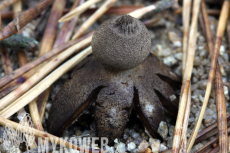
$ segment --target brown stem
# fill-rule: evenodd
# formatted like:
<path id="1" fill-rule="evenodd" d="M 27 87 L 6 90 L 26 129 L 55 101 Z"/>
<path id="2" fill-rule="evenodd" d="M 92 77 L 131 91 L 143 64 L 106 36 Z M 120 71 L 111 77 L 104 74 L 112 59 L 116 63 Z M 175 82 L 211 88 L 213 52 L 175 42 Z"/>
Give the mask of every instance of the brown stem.
<path id="1" fill-rule="evenodd" d="M 42 1 L 38 3 L 34 6 L 29 9 L 22 14 L 20 14 L 18 18 L 13 20 L 12 22 L 11 22 L 1 31 L 0 36 L 0 40 L 2 40 L 18 32 L 18 30 L 22 29 L 24 26 L 30 22 L 35 18 L 45 9 L 50 5 L 52 4 L 53 0 L 42 0 Z M 16 28 L 16 24 L 17 22 L 17 26 Z"/>
<path id="2" fill-rule="evenodd" d="M 46 62 L 43 62 L 42 64 L 31 70 L 27 72 L 21 76 L 9 83 L 0 89 L 0 99 L 2 98 L 12 91 L 16 89 L 27 80 L 31 76 L 43 66 Z"/>
<path id="3" fill-rule="evenodd" d="M 58 26 L 58 21 L 60 17 L 61 17 L 65 6 L 66 0 L 55 0 L 53 5 L 52 8 L 49 19 L 47 24 L 46 29 L 43 36 L 41 44 L 39 51 L 39 56 L 40 56 L 47 52 L 51 50 L 55 39 Z"/>
<path id="4" fill-rule="evenodd" d="M 80 37 L 92 24 L 96 22 L 96 20 L 104 14 L 117 0 L 108 0 L 104 2 L 100 8 L 101 9 L 99 9 L 91 16 L 85 21 L 74 35 L 72 39 L 75 39 Z"/>
<path id="5" fill-rule="evenodd" d="M 228 151 L 228 143 L 227 124 L 226 108 L 224 92 L 223 86 L 223 83 L 219 66 L 218 59 L 216 65 L 215 80 L 214 78 L 215 86 L 216 103 L 217 108 L 218 124 L 219 143 L 220 147 L 220 151 L 224 153 L 226 152 L 227 153 Z M 203 29 L 206 29 L 206 37 L 210 54 L 214 53 L 213 52 L 214 47 L 213 44 L 213 38 L 207 12 L 204 0 L 202 0 L 201 6 L 202 10 L 202 14 L 204 19 L 205 28 Z"/>
<path id="6" fill-rule="evenodd" d="M 228 46 L 230 46 L 230 16 L 227 23 L 227 32 L 228 42 Z"/>
<path id="7" fill-rule="evenodd" d="M 13 70 L 10 59 L 9 54 L 6 48 L 5 48 L 1 46 L 0 47 L 0 52 L 2 64 L 6 75 L 7 75 L 13 72 Z"/>
<path id="8" fill-rule="evenodd" d="M 7 7 L 8 6 L 9 6 L 18 1 L 19 0 L 5 0 L 1 2 L 0 5 L 0 10 L 1 10 Z"/>
<path id="9" fill-rule="evenodd" d="M 212 15 L 216 16 L 220 14 L 220 10 L 214 9 L 208 9 L 207 12 L 209 15 Z M 180 8 L 178 9 L 172 13 L 176 14 L 182 14 L 182 9 Z"/>
<path id="10" fill-rule="evenodd" d="M 59 19 L 62 15 L 66 2 L 66 0 L 55 0 L 54 4 L 53 4 L 48 22 L 43 36 L 38 56 L 40 56 L 47 52 L 51 50 L 56 36 L 58 25 L 58 21 Z M 39 111 L 37 107 L 37 104 L 36 99 L 30 102 L 29 105 L 30 111 L 33 112 L 33 115 L 31 116 L 36 123 L 39 124 L 35 127 L 42 129 L 43 129 L 41 124 L 43 119 L 43 116 L 45 111 L 45 107 L 47 103 L 50 91 L 51 88 L 49 88 L 45 91 L 44 91 L 40 98 L 39 96 L 38 99 L 41 99 L 42 96 L 43 109 L 44 108 L 42 112 L 39 113 Z"/>
<path id="11" fill-rule="evenodd" d="M 54 47 L 56 47 L 60 45 L 69 40 L 73 32 L 78 19 L 78 17 L 75 17 L 75 18 L 67 22 L 65 22 L 61 29 L 57 38 L 53 46 Z M 39 106 L 38 109 L 41 121 L 43 120 L 43 118 L 45 111 L 46 105 L 49 97 L 50 89 L 52 88 L 49 88 L 41 94 L 39 96 L 36 100 L 37 105 Z M 76 0 L 72 8 L 74 8 L 78 5 L 80 0 Z M 58 24 L 57 20 L 61 17 L 62 16 L 58 17 L 56 21 L 54 21 Z M 80 2 L 83 3 L 83 0 Z M 52 10 L 51 13 L 52 15 Z M 60 9 L 59 11 L 61 11 Z"/>
<path id="12" fill-rule="evenodd" d="M 76 24 L 79 17 L 80 16 L 76 16 L 76 17 L 69 21 L 65 22 L 60 31 L 54 44 L 54 47 L 56 47 L 60 45 L 65 42 L 69 41 L 74 30 Z M 76 0 L 71 10 L 80 5 L 85 1 L 83 0 Z"/>
<path id="13" fill-rule="evenodd" d="M 20 67 L 26 65 L 27 63 L 27 61 L 25 53 L 23 50 L 20 50 L 16 53 L 18 54 L 18 58 Z"/>
<path id="14" fill-rule="evenodd" d="M 216 65 L 219 53 L 219 51 L 222 39 L 226 25 L 227 20 L 229 11 L 229 7 L 230 1 L 228 1 L 226 0 L 223 5 L 221 12 L 221 13 L 218 24 L 218 28 L 217 28 L 215 44 L 213 51 L 211 60 L 211 64 L 209 74 L 208 82 L 207 86 L 203 103 L 197 123 L 191 136 L 189 141 L 188 152 L 190 151 L 193 145 L 198 132 L 206 109 L 209 98 L 211 91 L 213 81 L 216 70 Z"/>

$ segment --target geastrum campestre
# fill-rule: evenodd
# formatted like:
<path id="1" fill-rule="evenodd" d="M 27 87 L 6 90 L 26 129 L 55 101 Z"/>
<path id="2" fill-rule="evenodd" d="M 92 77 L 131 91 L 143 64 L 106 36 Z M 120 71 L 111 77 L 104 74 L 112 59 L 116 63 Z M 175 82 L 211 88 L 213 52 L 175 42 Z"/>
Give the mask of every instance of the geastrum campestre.
<path id="1" fill-rule="evenodd" d="M 173 87 L 182 80 L 169 69 L 169 68 L 157 59 L 154 55 L 150 53 L 151 45 L 150 35 L 147 29 L 142 22 L 128 15 L 123 15 L 108 20 L 99 27 L 94 34 L 91 42 L 94 56 L 89 57 L 71 74 L 71 79 L 66 82 L 54 99 L 50 112 L 48 122 L 48 132 L 59 135 L 77 118 L 95 101 L 95 120 L 97 135 L 100 137 L 107 137 L 111 141 L 122 136 L 124 130 L 132 109 L 134 108 L 143 124 L 153 137 L 161 138 L 157 131 L 159 126 L 162 121 L 166 122 L 165 110 L 176 117 L 178 104 L 178 97 L 172 98 L 176 93 Z"/>

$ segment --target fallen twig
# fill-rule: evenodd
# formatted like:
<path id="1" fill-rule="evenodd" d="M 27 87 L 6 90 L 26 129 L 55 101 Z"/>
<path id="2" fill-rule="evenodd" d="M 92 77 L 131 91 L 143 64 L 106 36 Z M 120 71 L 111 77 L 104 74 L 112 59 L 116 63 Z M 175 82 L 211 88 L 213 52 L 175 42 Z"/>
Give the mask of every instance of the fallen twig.
<path id="1" fill-rule="evenodd" d="M 220 47 L 222 39 L 226 25 L 227 20 L 229 12 L 229 6 L 230 2 L 226 0 L 223 5 L 221 12 L 220 18 L 219 19 L 218 26 L 216 34 L 215 46 L 213 50 L 211 61 L 211 66 L 210 68 L 208 82 L 205 94 L 204 100 L 199 117 L 197 121 L 197 123 L 191 136 L 189 140 L 189 144 L 187 150 L 189 153 L 193 145 L 198 132 L 206 109 L 210 94 L 211 93 L 212 83 L 213 82 L 216 69 L 216 65 Z"/>
<path id="2" fill-rule="evenodd" d="M 189 26 L 190 18 L 191 4 L 191 0 L 185 0 L 183 4 L 183 24 L 184 28 L 183 35 L 183 46 L 182 51 L 183 55 L 182 62 L 182 69 L 183 75 L 185 75 L 186 63 L 187 56 L 188 46 L 188 42 L 189 34 L 188 36 Z M 187 129 L 189 117 L 191 102 L 191 90 L 189 86 L 189 88 L 188 95 L 185 112 L 183 122 L 181 137 L 181 144 L 180 153 L 186 153 L 187 145 Z"/>
<path id="3" fill-rule="evenodd" d="M 53 70 L 61 63 L 73 54 L 80 50 L 81 48 L 86 47 L 90 44 L 92 37 L 89 37 L 72 46 L 65 51 L 58 55 L 50 61 L 43 67 L 32 76 L 25 82 L 19 87 L 15 90 L 0 100 L 0 109 L 2 109 L 10 104 L 15 100 L 25 93 L 28 90 L 32 87 L 37 83 L 49 73 Z"/>
<path id="4" fill-rule="evenodd" d="M 51 11 L 47 25 L 44 33 L 39 51 L 39 56 L 44 55 L 42 54 L 46 53 L 52 49 L 53 45 L 56 35 L 58 28 L 58 20 L 62 15 L 66 2 L 66 0 L 55 0 L 53 5 Z M 34 101 L 33 99 L 29 104 L 29 108 L 31 113 L 32 111 L 33 115 L 31 115 L 33 121 L 35 121 L 34 124 L 38 124 L 35 126 L 43 130 L 42 125 L 42 123 L 44 112 L 41 117 L 40 115 L 37 107 L 37 103 L 35 98 Z M 42 100 L 41 98 L 42 103 L 46 106 L 50 91 L 51 88 L 48 88 L 47 90 L 42 93 Z M 36 98 L 38 99 L 40 99 L 40 97 Z"/>
<path id="5" fill-rule="evenodd" d="M 108 0 L 104 2 L 100 8 L 101 9 L 99 9 L 91 16 L 85 21 L 74 35 L 72 38 L 73 39 L 79 38 L 94 22 L 95 24 L 95 21 L 105 13 L 117 0 Z"/>
<path id="6" fill-rule="evenodd" d="M 78 16 L 85 11 L 92 5 L 102 0 L 90 0 L 86 2 L 76 8 L 72 10 L 60 19 L 59 22 L 64 22 L 68 21 L 72 19 L 76 16 Z"/>
<path id="7" fill-rule="evenodd" d="M 35 18 L 46 8 L 51 4 L 52 4 L 53 0 L 44 0 L 40 2 L 26 11 L 22 14 L 19 15 L 19 17 L 11 22 L 1 31 L 0 36 L 0 40 L 2 40 L 18 32 L 18 30 L 22 29 L 23 27 Z"/>
<path id="8" fill-rule="evenodd" d="M 79 17 L 80 16 L 75 16 L 73 19 L 67 22 L 65 22 L 60 31 L 54 44 L 54 47 L 56 47 L 60 45 L 65 42 L 69 41 L 71 37 L 71 35 L 72 35 L 76 24 Z M 83 0 L 76 0 L 74 4 L 73 5 L 71 10 L 75 8 L 75 7 L 80 5 L 85 1 Z"/>
<path id="9" fill-rule="evenodd" d="M 5 0 L 1 2 L 0 5 L 0 10 L 1 10 L 7 7 L 8 6 L 12 5 L 13 4 L 18 1 L 20 0 Z"/>
<path id="10" fill-rule="evenodd" d="M 180 101 L 176 124 L 175 129 L 174 136 L 173 140 L 172 153 L 178 153 L 180 149 L 181 138 L 183 122 L 186 106 L 186 105 L 188 98 L 188 94 L 190 86 L 190 82 L 192 71 L 195 53 L 196 41 L 197 27 L 197 23 L 200 5 L 200 0 L 195 0 L 193 6 L 193 13 L 191 26 L 190 31 L 188 48 L 187 54 L 186 67 L 183 77 L 183 81 L 181 89 Z"/>
<path id="11" fill-rule="evenodd" d="M 87 56 L 92 53 L 92 51 L 91 47 L 88 47 L 88 48 L 76 55 L 68 61 L 59 67 L 45 78 L 32 88 L 23 95 L 18 99 L 10 105 L 0 112 L 1 117 L 8 118 L 20 109 L 26 105 L 30 102 L 45 90 L 51 86 L 54 82 L 73 67 Z M 80 45 L 76 45 L 69 49 L 68 48 L 69 51 L 74 50 L 78 47 L 78 49 Z M 55 58 L 55 59 L 52 63 L 57 60 L 63 61 L 61 59 Z M 87 38 L 87 43 L 91 41 L 91 38 Z"/>
<path id="12" fill-rule="evenodd" d="M 77 22 L 78 17 L 76 17 L 72 20 L 64 23 L 64 24 L 61 29 L 57 38 L 54 43 L 53 47 L 56 47 L 68 41 L 69 41 L 70 38 Z M 46 107 L 47 102 L 49 97 L 50 88 L 49 88 L 40 95 L 39 96 L 36 100 L 37 105 L 39 106 L 38 109 L 41 121 L 43 120 L 44 115 Z M 79 4 L 79 0 L 75 1 L 75 2 L 73 6 L 74 8 Z M 56 23 L 58 24 L 58 22 L 56 19 L 55 22 Z M 82 0 L 81 0 L 80 4 L 84 1 Z M 59 19 L 58 17 L 57 19 Z M 52 12 L 51 13 L 52 15 Z"/>
<path id="13" fill-rule="evenodd" d="M 33 68 L 37 66 L 45 61 L 46 61 L 51 58 L 60 53 L 64 50 L 77 43 L 91 36 L 92 36 L 93 33 L 90 33 L 85 36 L 79 39 L 70 41 L 59 46 L 53 49 L 52 50 L 31 62 L 20 68 L 19 68 L 12 73 L 11 73 L 0 80 L 0 88 L 4 87 L 6 85 L 10 82 L 17 78 L 20 83 L 22 79 L 24 80 L 24 78 L 22 78 L 18 77 L 20 76 L 27 72 Z"/>
<path id="14" fill-rule="evenodd" d="M 228 151 L 228 140 L 227 127 L 227 123 L 226 108 L 224 91 L 223 87 L 223 83 L 221 75 L 220 68 L 218 60 L 217 59 L 216 67 L 215 80 L 214 78 L 215 86 L 216 104 L 217 108 L 218 126 L 219 141 L 220 151 L 224 153 L 226 152 L 227 153 Z M 209 53 L 212 54 L 214 48 L 213 41 L 214 43 L 212 33 L 209 20 L 204 0 L 202 0 L 201 6 L 202 10 L 202 13 L 204 21 L 205 28 L 204 29 L 206 34 L 207 44 L 208 42 Z"/>

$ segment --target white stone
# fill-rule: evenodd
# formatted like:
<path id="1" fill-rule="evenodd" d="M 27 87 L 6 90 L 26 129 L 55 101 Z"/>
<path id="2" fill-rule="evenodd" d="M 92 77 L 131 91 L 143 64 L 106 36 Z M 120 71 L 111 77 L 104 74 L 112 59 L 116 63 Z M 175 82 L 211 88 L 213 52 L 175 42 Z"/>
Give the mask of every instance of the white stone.
<path id="1" fill-rule="evenodd" d="M 158 139 L 154 139 L 150 138 L 150 140 L 149 140 L 151 148 L 153 153 L 158 153 L 160 150 L 160 141 Z"/>
<path id="2" fill-rule="evenodd" d="M 131 142 L 127 145 L 128 147 L 128 151 L 130 151 L 136 148 L 136 147 L 135 143 Z"/>
<path id="3" fill-rule="evenodd" d="M 229 99 L 229 94 L 228 87 L 226 86 L 224 86 L 224 93 L 226 100 L 229 100 L 230 98 Z"/>
<path id="4" fill-rule="evenodd" d="M 85 130 L 84 132 L 83 130 L 82 136 L 89 136 L 91 131 L 89 130 Z"/>
<path id="5" fill-rule="evenodd" d="M 134 133 L 133 132 L 132 137 L 135 139 L 140 136 L 138 133 Z"/>
<path id="6" fill-rule="evenodd" d="M 124 153 L 126 150 L 125 144 L 121 142 L 117 145 L 117 147 L 116 151 L 120 153 Z"/>
<path id="7" fill-rule="evenodd" d="M 164 64 L 169 65 L 167 66 L 171 66 L 174 65 L 177 61 L 175 57 L 174 56 L 170 56 L 163 59 Z"/>
<path id="8" fill-rule="evenodd" d="M 174 101 L 176 98 L 176 96 L 174 94 L 169 97 L 170 101 Z"/>
<path id="9" fill-rule="evenodd" d="M 176 59 L 181 61 L 182 59 L 182 53 L 180 52 L 181 53 L 177 53 L 174 55 Z"/>
<path id="10" fill-rule="evenodd" d="M 162 144 L 160 144 L 160 152 L 166 151 L 168 148 L 166 145 Z"/>
<path id="11" fill-rule="evenodd" d="M 143 140 L 138 147 L 138 151 L 141 152 L 143 152 L 148 148 L 149 144 L 146 140 Z"/>
<path id="12" fill-rule="evenodd" d="M 224 45 L 221 45 L 220 48 L 220 52 L 219 50 L 220 55 L 223 55 L 225 52 L 226 51 Z"/>
<path id="13" fill-rule="evenodd" d="M 118 143 L 118 139 L 116 138 L 114 141 L 114 143 Z"/>
<path id="14" fill-rule="evenodd" d="M 174 47 L 181 47 L 182 45 L 181 41 L 174 41 L 173 44 Z"/>
<path id="15" fill-rule="evenodd" d="M 46 108 L 47 112 L 49 112 L 51 108 L 52 104 L 51 103 L 47 103 Z"/>

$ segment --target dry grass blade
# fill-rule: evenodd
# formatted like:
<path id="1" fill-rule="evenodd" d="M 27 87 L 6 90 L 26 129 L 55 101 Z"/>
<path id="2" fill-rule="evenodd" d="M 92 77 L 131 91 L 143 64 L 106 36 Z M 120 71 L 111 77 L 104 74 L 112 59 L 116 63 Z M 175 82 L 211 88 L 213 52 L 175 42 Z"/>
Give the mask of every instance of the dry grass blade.
<path id="1" fill-rule="evenodd" d="M 33 61 L 20 68 L 19 68 L 12 73 L 11 73 L 0 80 L 0 88 L 4 87 L 6 85 L 10 82 L 17 78 L 17 82 L 21 82 L 27 78 L 22 77 L 18 77 L 20 76 L 27 72 L 35 67 L 51 58 L 60 53 L 66 49 L 77 43 L 78 43 L 83 40 L 91 36 L 92 36 L 93 33 L 90 33 L 85 36 L 79 39 L 70 41 L 59 46 L 51 50 L 40 57 L 39 57 Z"/>
<path id="2" fill-rule="evenodd" d="M 207 105 L 211 91 L 212 85 L 214 78 L 216 67 L 217 60 L 221 43 L 224 32 L 226 25 L 227 20 L 229 12 L 229 7 L 230 1 L 225 1 L 222 8 L 221 13 L 218 24 L 218 26 L 216 34 L 215 46 L 213 50 L 211 61 L 211 65 L 209 75 L 208 82 L 206 90 L 203 104 L 201 110 L 200 114 L 193 132 L 190 138 L 189 143 L 187 150 L 189 153 L 193 145 L 198 132 L 204 115 Z"/>
<path id="3" fill-rule="evenodd" d="M 180 103 L 177 118 L 174 135 L 173 141 L 172 152 L 174 153 L 178 153 L 180 149 L 180 146 L 183 122 L 186 106 L 186 101 L 187 103 L 189 89 L 190 85 L 190 81 L 192 72 L 194 58 L 195 54 L 196 42 L 197 27 L 198 17 L 200 5 L 200 0 L 195 0 L 193 6 L 193 13 L 191 26 L 190 31 L 188 49 L 187 53 L 186 68 L 184 72 L 183 81 L 181 91 Z"/>
<path id="4" fill-rule="evenodd" d="M 214 135 L 218 133 L 217 124 L 218 123 L 214 123 L 214 124 L 205 129 L 198 133 L 195 143 L 196 144 Z M 226 126 L 230 126 L 230 114 L 228 114 L 227 117 L 227 121 L 228 125 Z"/>
<path id="5" fill-rule="evenodd" d="M 217 146 L 208 153 L 215 153 L 219 152 L 220 149 L 219 146 Z"/>
<path id="6" fill-rule="evenodd" d="M 189 24 L 190 20 L 191 6 L 191 0 L 185 0 L 183 3 L 183 17 L 182 15 L 183 19 L 183 44 L 182 48 L 183 58 L 182 63 L 183 71 L 181 72 L 185 72 L 186 65 L 187 51 L 188 44 L 189 32 Z"/>
<path id="7" fill-rule="evenodd" d="M 48 22 L 42 39 L 41 45 L 39 51 L 39 56 L 40 56 L 47 52 L 51 50 L 55 39 L 58 26 L 58 19 L 61 17 L 65 6 L 66 0 L 55 0 L 53 5 L 52 8 Z"/>
<path id="8" fill-rule="evenodd" d="M 227 30 L 228 42 L 229 47 L 230 45 L 230 19 L 229 19 L 228 18 L 227 26 Z M 229 17 L 230 18 L 230 15 Z"/>
<path id="9" fill-rule="evenodd" d="M 34 124 L 35 129 L 37 129 L 41 131 L 44 131 L 43 127 L 41 123 L 42 123 L 42 121 L 39 114 L 37 106 L 37 105 L 36 101 L 35 103 L 31 102 L 29 104 L 29 108 L 31 116 L 31 118 Z"/>
<path id="10" fill-rule="evenodd" d="M 68 61 L 59 67 L 45 78 L 41 81 L 35 86 L 23 95 L 13 103 L 6 108 L 0 112 L 0 115 L 5 118 L 8 118 L 20 109 L 26 105 L 39 95 L 41 93 L 48 88 L 58 79 L 64 74 L 77 64 L 87 56 L 92 53 L 92 51 L 91 47 L 88 47 L 88 48 L 76 55 Z M 91 39 L 87 40 L 90 41 L 91 41 Z"/>
<path id="11" fill-rule="evenodd" d="M 85 21 L 74 35 L 72 38 L 73 39 L 79 38 L 92 24 L 96 22 L 96 20 L 104 14 L 117 0 L 109 0 L 105 1 L 99 9 L 91 16 Z"/>
<path id="12" fill-rule="evenodd" d="M 13 10 L 15 14 L 18 12 L 22 11 L 22 4 L 21 0 L 17 0 L 14 4 L 13 6 Z"/>
<path id="13" fill-rule="evenodd" d="M 53 70 L 60 64 L 74 53 L 82 48 L 87 46 L 90 44 L 92 37 L 89 37 L 85 39 L 69 48 L 68 49 L 57 56 L 50 61 L 43 67 L 32 76 L 18 88 L 0 100 L 0 109 L 2 109 L 10 104 L 15 100 L 25 93 L 28 90 L 32 87 L 49 73 Z"/>
<path id="14" fill-rule="evenodd" d="M 126 5 L 128 6 L 124 5 L 126 6 L 114 6 L 108 9 L 105 13 L 107 16 L 107 14 L 111 14 L 122 15 L 127 14 L 136 10 L 145 7 L 142 5 Z M 87 15 L 91 15 L 97 11 L 99 9 L 97 8 L 90 8 L 87 10 L 83 13 L 82 12 L 82 16 Z"/>
<path id="15" fill-rule="evenodd" d="M 1 2 L 0 5 L 0 10 L 1 10 L 7 7 L 8 6 L 12 5 L 13 4 L 18 1 L 20 0 L 5 0 Z"/>
<path id="16" fill-rule="evenodd" d="M 65 42 L 69 41 L 69 39 L 70 39 L 73 32 L 76 24 L 79 17 L 80 16 L 75 16 L 73 19 L 67 22 L 65 22 L 60 31 L 55 42 L 53 47 L 56 47 L 60 45 Z M 85 0 L 76 0 L 71 10 L 75 8 L 77 6 L 81 5 L 84 1 Z"/>
<path id="17" fill-rule="evenodd" d="M 62 44 L 70 39 L 70 35 L 71 36 L 77 22 L 78 17 L 77 16 L 72 20 L 64 23 L 64 24 L 61 29 L 57 38 L 53 46 L 54 47 L 56 47 Z M 41 121 L 43 120 L 44 115 L 46 107 L 47 102 L 49 97 L 50 88 L 48 89 L 40 95 L 39 96 L 36 100 L 37 105 L 39 106 L 38 109 Z M 76 0 L 73 6 L 74 9 L 77 5 L 78 5 L 80 0 Z M 81 0 L 80 4 L 83 3 L 84 0 Z M 56 21 L 54 22 L 58 24 L 58 21 L 54 20 Z"/>
<path id="18" fill-rule="evenodd" d="M 210 150 L 210 147 L 212 151 L 214 145 L 218 143 L 218 136 L 215 137 L 211 140 L 208 142 L 198 150 L 194 153 L 198 153 L 207 152 L 205 151 Z M 228 132 L 230 132 L 229 130 Z"/>
<path id="19" fill-rule="evenodd" d="M 29 78 L 37 71 L 46 63 L 48 62 L 43 62 L 42 64 L 33 69 L 28 72 L 27 72 L 23 75 L 14 80 L 5 86 L 0 89 L 0 99 L 7 95 L 7 94 L 11 92 L 17 88 Z"/>
<path id="20" fill-rule="evenodd" d="M 209 15 L 215 15 L 215 16 L 220 14 L 220 10 L 214 9 L 208 9 L 207 12 Z M 180 8 L 176 10 L 172 13 L 177 14 L 182 14 L 182 9 Z"/>
<path id="21" fill-rule="evenodd" d="M 45 139 L 47 138 L 50 142 L 55 142 L 59 145 L 64 145 L 62 144 L 66 145 L 63 147 L 66 147 L 79 150 L 84 150 L 79 147 L 72 144 L 62 139 L 60 139 L 60 138 L 45 132 L 37 130 L 33 128 L 27 127 L 14 122 L 4 118 L 0 116 L 0 123 L 2 126 L 6 126 L 8 124 L 16 130 L 21 129 L 21 131 L 31 131 L 32 134 L 33 132 L 35 136 L 38 137 Z M 89 153 L 92 153 L 91 149 L 90 151 L 89 149 Z"/>
<path id="22" fill-rule="evenodd" d="M 60 19 L 59 22 L 64 22 L 68 21 L 72 19 L 76 16 L 78 16 L 85 11 L 92 5 L 102 0 L 90 0 L 86 2 L 76 8 L 72 10 Z"/>
<path id="23" fill-rule="evenodd" d="M 1 31 L 0 36 L 0 40 L 2 40 L 16 33 L 27 24 L 35 18 L 46 8 L 51 4 L 52 4 L 53 0 L 43 0 L 34 6 L 23 13 L 19 15 L 19 17 L 11 22 Z"/>
<path id="24" fill-rule="evenodd" d="M 55 0 L 53 5 L 51 11 L 47 25 L 44 33 L 39 51 L 39 55 L 37 56 L 40 56 L 47 52 L 51 50 L 55 39 L 58 27 L 58 20 L 62 15 L 66 2 L 66 0 Z M 31 114 L 32 120 L 41 121 L 39 122 L 34 122 L 34 124 L 40 124 L 35 127 L 42 127 L 43 114 L 40 116 L 37 106 L 37 104 L 36 100 L 33 100 L 33 101 L 29 103 L 30 112 L 34 113 L 32 116 Z M 47 90 L 43 92 L 41 96 L 42 98 L 41 100 L 44 105 L 48 104 L 47 103 L 50 91 L 51 88 L 48 88 Z M 40 99 L 39 97 L 36 99 Z M 34 116 L 34 120 L 33 118 Z M 34 111 L 35 110 L 37 111 Z"/>
<path id="25" fill-rule="evenodd" d="M 228 139 L 227 126 L 226 109 L 225 98 L 223 86 L 223 83 L 220 71 L 219 65 L 217 63 L 216 70 L 215 81 L 216 99 L 217 106 L 218 120 L 218 128 L 219 140 L 220 152 L 223 153 L 227 153 L 228 151 Z"/>
<path id="26" fill-rule="evenodd" d="M 180 153 L 186 153 L 187 147 L 187 130 L 189 118 L 190 111 L 191 101 L 191 90 L 189 86 L 188 97 L 186 105 L 185 112 L 185 113 L 183 121 L 182 131 L 181 136 L 181 144 Z"/>
<path id="27" fill-rule="evenodd" d="M 186 65 L 187 54 L 188 40 L 188 36 L 189 26 L 190 18 L 191 4 L 191 0 L 185 0 L 183 4 L 183 25 L 184 29 L 183 34 L 183 46 L 182 51 L 183 55 L 182 62 L 182 70 L 184 76 Z M 187 129 L 189 117 L 191 101 L 191 90 L 189 86 L 189 89 L 188 95 L 185 112 L 183 122 L 183 127 L 181 135 L 181 145 L 180 152 L 182 153 L 186 152 L 187 146 Z"/>
<path id="28" fill-rule="evenodd" d="M 218 121 L 218 127 L 219 141 L 220 151 L 224 153 L 224 152 L 228 152 L 228 140 L 227 127 L 227 123 L 226 108 L 224 91 L 223 87 L 223 83 L 222 79 L 219 64 L 217 59 L 216 67 L 215 80 L 215 90 L 217 111 Z M 212 54 L 214 46 L 213 45 L 213 38 L 207 12 L 204 0 L 202 2 L 202 13 L 204 20 L 205 28 L 204 28 L 206 31 L 206 37 L 210 54 Z"/>
<path id="29" fill-rule="evenodd" d="M 14 16 L 14 12 L 10 11 L 2 11 L 0 12 L 1 14 L 2 19 L 12 19 Z"/>
<path id="30" fill-rule="evenodd" d="M 144 15 L 149 12 L 156 13 L 162 12 L 165 11 L 170 8 L 177 9 L 178 7 L 177 1 L 173 0 L 163 0 L 159 1 L 152 5 L 147 6 L 143 8 L 141 8 L 130 13 L 129 14 L 129 15 L 134 17 L 138 19 L 139 19 Z"/>

